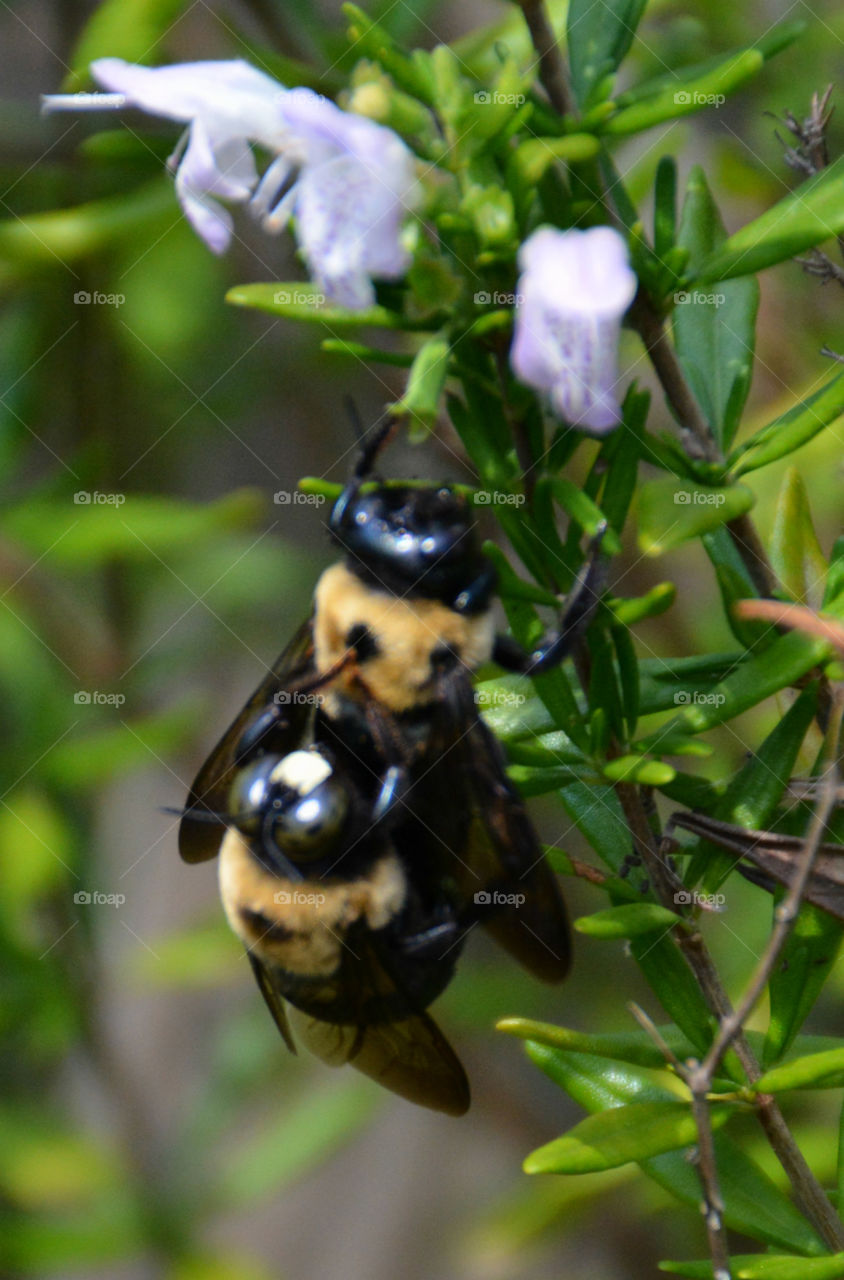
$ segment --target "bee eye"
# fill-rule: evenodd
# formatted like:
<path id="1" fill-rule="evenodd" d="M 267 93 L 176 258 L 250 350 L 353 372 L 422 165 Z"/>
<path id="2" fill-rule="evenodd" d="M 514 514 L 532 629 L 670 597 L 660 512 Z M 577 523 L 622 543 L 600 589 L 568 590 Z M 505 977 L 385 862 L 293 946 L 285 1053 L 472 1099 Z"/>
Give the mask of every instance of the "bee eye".
<path id="1" fill-rule="evenodd" d="M 338 841 L 348 813 L 348 794 L 345 788 L 333 779 L 329 779 L 306 794 L 280 799 L 274 802 L 270 830 L 271 838 L 280 850 L 294 863 L 323 857 Z"/>
<path id="2" fill-rule="evenodd" d="M 246 834 L 256 833 L 260 826 L 264 811 L 270 799 L 273 786 L 271 775 L 281 759 L 278 755 L 266 755 L 241 769 L 234 776 L 229 793 L 227 810 L 230 820 Z"/>

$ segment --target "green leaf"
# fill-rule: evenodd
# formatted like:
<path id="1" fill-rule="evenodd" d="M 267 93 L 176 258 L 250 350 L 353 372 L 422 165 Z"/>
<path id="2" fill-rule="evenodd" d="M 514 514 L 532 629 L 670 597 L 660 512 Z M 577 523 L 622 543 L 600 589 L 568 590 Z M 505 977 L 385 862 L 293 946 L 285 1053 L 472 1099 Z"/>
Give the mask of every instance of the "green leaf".
<path id="1" fill-rule="evenodd" d="M 630 834 L 617 796 L 612 785 L 589 785 L 578 781 L 562 786 L 559 793 L 561 801 L 567 812 L 591 846 L 612 870 L 618 871 L 626 861 L 630 848 Z"/>
<path id="2" fill-rule="evenodd" d="M 481 250 L 501 251 L 518 243 L 515 222 L 515 213 L 512 195 L 496 183 L 485 187 L 473 185 L 461 203 L 461 211 L 469 216 Z"/>
<path id="3" fill-rule="evenodd" d="M 567 33 L 568 56 L 573 90 L 580 108 L 585 111 L 593 102 L 594 98 L 608 95 L 596 93 L 608 76 L 615 72 L 632 44 L 638 24 L 646 7 L 646 0 L 601 0 L 600 4 L 592 0 L 570 0 L 568 8 Z"/>
<path id="4" fill-rule="evenodd" d="M 621 1106 L 587 1117 L 564 1136 L 532 1152 L 523 1163 L 525 1173 L 555 1173 L 572 1174 L 594 1172 L 617 1167 L 632 1161 L 640 1161 L 665 1152 L 695 1145 L 698 1135 L 697 1127 L 689 1105 L 681 1102 L 641 1102 L 626 1106 Z M 723 1105 L 710 1106 L 710 1118 L 714 1128 L 724 1124 L 734 1109 Z"/>
<path id="5" fill-rule="evenodd" d="M 774 264 L 785 261 L 844 232 L 844 201 L 840 198 L 844 177 L 844 155 L 819 173 L 810 178 L 759 217 L 728 238 L 718 249 L 700 264 L 695 279 L 702 281 L 720 281 L 728 278 L 755 273 Z"/>
<path id="6" fill-rule="evenodd" d="M 658 164 L 654 184 L 654 253 L 661 258 L 675 245 L 676 227 L 676 208 L 677 166 L 673 156 L 662 156 Z"/>
<path id="7" fill-rule="evenodd" d="M 393 366 L 406 368 L 412 365 L 414 357 L 411 353 L 386 351 L 352 340 L 329 338 L 321 340 L 320 349 L 326 353 L 344 356 L 356 361 L 369 361 Z"/>
<path id="8" fill-rule="evenodd" d="M 700 81 L 703 77 L 716 72 L 744 49 L 735 49 L 719 53 L 699 62 L 683 65 L 663 73 L 646 82 L 634 86 L 618 95 L 617 106 L 624 107 L 656 94 L 669 87 L 678 88 Z M 807 31 L 807 24 L 803 19 L 790 22 L 781 22 L 770 28 L 751 48 L 756 49 L 768 60 L 787 47 Z"/>
<path id="9" fill-rule="evenodd" d="M 607 606 L 617 621 L 625 626 L 631 626 L 646 619 L 660 616 L 670 608 L 676 597 L 676 586 L 670 582 L 659 583 L 642 596 L 630 598 L 610 598 L 607 602 Z"/>
<path id="10" fill-rule="evenodd" d="M 636 753 L 614 758 L 604 766 L 603 771 L 605 777 L 614 782 L 633 782 L 641 785 L 659 787 L 666 785 L 672 781 L 675 775 L 673 767 L 662 761 L 644 758 Z"/>
<path id="11" fill-rule="evenodd" d="M 775 639 L 778 633 L 770 624 L 748 620 L 736 616 L 734 606 L 739 600 L 758 598 L 758 591 L 750 576 L 728 531 L 723 527 L 702 536 L 703 546 L 714 568 L 725 617 L 735 638 L 750 651 L 756 650 L 760 651 Z"/>
<path id="12" fill-rule="evenodd" d="M 265 497 L 256 490 L 238 490 L 217 501 L 204 505 L 137 494 L 109 493 L 81 489 L 61 502 L 30 500 L 3 514 L 4 534 L 38 556 L 49 554 L 52 562 L 64 568 L 89 570 L 118 560 L 139 561 L 148 565 L 157 563 L 156 557 L 180 549 L 189 549 L 225 530 L 253 527 L 264 509 Z"/>
<path id="13" fill-rule="evenodd" d="M 635 736 L 639 711 L 639 671 L 637 657 L 631 634 L 627 628 L 622 626 L 613 626 L 610 631 L 617 662 L 623 714 L 628 738 Z"/>
<path id="14" fill-rule="evenodd" d="M 747 658 L 743 653 L 735 652 L 689 657 L 640 658 L 640 714 L 645 715 L 674 708 L 692 701 L 696 692 L 707 693 L 732 672 L 739 668 Z"/>
<path id="15" fill-rule="evenodd" d="M 551 482 L 554 494 L 561 507 L 590 537 L 594 537 L 606 520 L 603 513 L 597 505 L 580 487 L 564 477 L 555 477 Z M 607 555 L 617 555 L 621 549 L 618 538 L 614 530 L 608 528 L 604 536 L 602 546 Z"/>
<path id="16" fill-rule="evenodd" d="M 655 939 L 653 934 L 630 938 L 630 951 L 665 1011 L 694 1045 L 697 1053 L 703 1055 L 710 1045 L 712 1037 L 712 1018 L 697 982 L 668 929 Z"/>
<path id="17" fill-rule="evenodd" d="M 774 1093 L 795 1089 L 841 1087 L 844 1071 L 844 1048 L 839 1048 L 801 1057 L 767 1071 L 751 1086 L 756 1093 Z"/>
<path id="18" fill-rule="evenodd" d="M 682 922 L 678 915 L 656 904 L 643 902 L 605 909 L 575 920 L 574 927 L 580 933 L 604 939 L 630 938 L 671 928 Z"/>
<path id="19" fill-rule="evenodd" d="M 648 556 L 658 556 L 690 539 L 717 528 L 750 510 L 756 497 L 748 487 L 739 485 L 716 488 L 675 478 L 662 478 L 645 483 L 640 490 L 638 500 L 638 541 L 640 549 Z"/>
<path id="20" fill-rule="evenodd" d="M 651 1069 L 664 1069 L 666 1064 L 663 1054 L 645 1030 L 619 1033 L 587 1034 L 568 1028 L 524 1018 L 513 1017 L 500 1020 L 496 1025 L 496 1029 L 524 1040 L 530 1040 L 549 1047 L 615 1059 Z M 683 1059 L 693 1056 L 695 1051 L 690 1041 L 672 1023 L 658 1028 L 660 1034 L 678 1058 Z"/>
<path id="21" fill-rule="evenodd" d="M 107 707 L 112 718 L 117 717 L 119 722 L 87 732 L 79 732 L 58 743 L 41 765 L 42 775 L 53 784 L 63 788 L 84 790 L 95 789 L 112 780 L 152 762 L 169 756 L 195 733 L 197 721 L 197 705 L 192 699 L 146 717 L 129 719 L 120 708 Z M 89 703 L 73 707 L 83 721 L 86 713 L 99 714 L 96 705 Z"/>
<path id="22" fill-rule="evenodd" d="M 93 1194 L 106 1188 L 121 1172 L 113 1155 L 86 1135 L 73 1133 L 48 1120 L 47 1116 L 25 1115 L 7 1101 L 0 1113 L 0 1136 L 5 1154 L 0 1171 L 0 1189 L 6 1199 L 29 1212 L 78 1206 L 89 1201 Z"/>
<path id="23" fill-rule="evenodd" d="M 679 73 L 674 80 L 666 84 L 662 77 L 651 93 L 648 85 L 640 86 L 641 98 L 632 104 L 619 110 L 603 124 L 603 131 L 615 136 L 637 133 L 667 120 L 686 116 L 707 108 L 719 107 L 728 95 L 758 73 L 764 62 L 764 57 L 758 49 L 749 48 L 730 55 L 716 68 L 694 79 L 684 79 Z"/>
<path id="24" fill-rule="evenodd" d="M 833 1255 L 810 1258 L 800 1255 L 731 1255 L 730 1260 L 730 1274 L 734 1280 L 840 1280 L 844 1273 L 844 1252 Z M 708 1261 L 689 1262 L 660 1262 L 660 1270 L 697 1280 L 711 1280 L 713 1273 L 712 1263 Z"/>
<path id="25" fill-rule="evenodd" d="M 311 1094 L 291 1111 L 285 1109 L 272 1124 L 266 1126 L 253 1138 L 228 1153 L 226 1162 L 222 1165 L 218 1196 L 220 1204 L 230 1207 L 254 1204 L 256 1199 L 277 1193 L 279 1188 L 318 1164 L 365 1125 L 379 1100 L 377 1092 L 368 1081 L 349 1078 L 332 1083 L 331 1089 Z"/>
<path id="26" fill-rule="evenodd" d="M 271 1272 L 254 1259 L 240 1255 L 221 1256 L 216 1250 L 213 1255 L 207 1254 L 193 1254 L 181 1257 L 167 1272 L 167 1280 L 272 1280 Z"/>
<path id="27" fill-rule="evenodd" d="M 645 426 L 650 404 L 650 392 L 637 390 L 635 383 L 631 383 L 622 405 L 622 422 L 618 430 L 610 434 L 604 441 L 601 448 L 601 459 L 608 467 L 601 498 L 601 507 L 612 529 L 621 534 L 637 484 L 638 462 L 644 451 Z"/>
<path id="28" fill-rule="evenodd" d="M 386 29 L 370 19 L 364 11 L 354 4 L 347 3 L 342 6 L 342 11 L 349 22 L 349 40 L 355 51 L 356 57 L 367 56 L 379 63 L 402 90 L 429 105 L 433 104 L 435 97 L 433 74 L 429 56 L 418 50 L 410 56 L 395 42 Z"/>
<path id="29" fill-rule="evenodd" d="M 0 918 L 5 933 L 24 945 L 32 943 L 41 933 L 35 929 L 34 911 L 42 902 L 58 889 L 69 886 L 73 879 L 73 860 L 72 839 L 67 820 L 49 795 L 26 783 L 5 795 L 0 812 L 0 848 L 15 852 L 0 860 Z"/>
<path id="30" fill-rule="evenodd" d="M 95 10 L 82 31 L 71 56 L 71 71 L 64 81 L 64 92 L 75 92 L 90 86 L 89 64 L 95 59 L 106 56 L 120 57 L 131 63 L 149 63 L 160 59 L 160 41 L 174 25 L 182 11 L 188 7 L 188 0 L 105 0 Z"/>
<path id="31" fill-rule="evenodd" d="M 255 308 L 274 314 L 297 320 L 330 326 L 332 330 L 371 327 L 395 329 L 431 328 L 429 324 L 413 323 L 399 313 L 379 305 L 357 310 L 342 307 L 328 301 L 317 285 L 310 282 L 271 282 L 246 284 L 233 287 L 227 292 L 225 300 L 232 305 Z"/>
<path id="32" fill-rule="evenodd" d="M 805 483 L 796 468 L 790 466 L 786 471 L 776 505 L 774 523 L 770 541 L 771 563 L 780 581 L 794 600 L 818 610 L 822 607 L 827 569 L 827 563 L 819 544 L 812 520 Z"/>
<path id="33" fill-rule="evenodd" d="M 772 1246 L 814 1255 L 827 1253 L 826 1245 L 778 1186 L 763 1171 L 726 1133 L 716 1133 L 714 1138 L 720 1190 L 725 1203 L 724 1219 L 728 1227 Z M 671 1082 L 677 1091 L 682 1087 L 663 1072 L 659 1077 L 645 1069 L 586 1054 L 565 1053 L 530 1041 L 526 1046 L 529 1057 L 559 1086 L 590 1113 L 625 1104 L 659 1101 L 677 1102 L 677 1094 L 666 1086 Z M 700 1202 L 700 1182 L 697 1170 L 690 1165 L 683 1152 L 674 1151 L 643 1161 L 642 1170 L 680 1203 L 697 1210 Z"/>
<path id="34" fill-rule="evenodd" d="M 818 683 L 813 681 L 799 696 L 760 746 L 738 772 L 711 811 L 713 817 L 753 830 L 765 830 L 773 819 L 795 765 L 806 734 L 813 721 L 817 707 Z M 735 865 L 735 856 L 701 840 L 689 869 L 687 881 L 690 885 L 702 877 L 704 890 L 715 892 Z"/>
<path id="35" fill-rule="evenodd" d="M 243 950 L 221 915 L 215 912 L 214 919 L 186 928 L 167 936 L 156 936 L 151 945 L 153 949 L 137 948 L 133 950 L 130 971 L 131 976 L 143 984 L 188 989 L 217 989 L 231 979 Z"/>
<path id="36" fill-rule="evenodd" d="M 737 477 L 776 461 L 800 448 L 826 427 L 835 422 L 844 410 L 844 370 L 834 376 L 817 392 L 770 423 L 733 451 L 729 459 L 730 473 Z"/>
<path id="37" fill-rule="evenodd" d="M 6 1221 L 0 1243 L 0 1261 L 8 1273 L 18 1276 L 30 1276 L 60 1273 L 93 1274 L 112 1264 L 124 1264 L 127 1258 L 141 1256 L 149 1246 L 149 1220 L 144 1218 L 137 1198 L 133 1196 L 126 1175 L 113 1177 L 111 1186 L 91 1203 L 73 1211 L 34 1215 Z"/>
<path id="38" fill-rule="evenodd" d="M 172 228 L 175 205 L 172 184 L 160 178 L 133 191 L 63 209 L 0 221 L 0 278 L 13 280 L 39 266 L 54 268 L 58 259 L 69 265 L 125 239 L 138 247 L 142 238 L 154 239 L 159 223 Z M 67 285 L 68 300 L 76 291 L 73 280 Z"/>
<path id="39" fill-rule="evenodd" d="M 828 657 L 828 644 L 824 641 L 795 631 L 778 638 L 765 652 L 744 662 L 708 693 L 705 700 L 698 700 L 683 708 L 682 719 L 693 733 L 703 732 L 737 715 L 783 689 L 794 685 L 814 667 Z"/>
<path id="40" fill-rule="evenodd" d="M 410 419 L 410 436 L 419 435 L 420 426 L 423 433 L 434 425 L 440 409 L 440 403 L 449 367 L 450 345 L 448 339 L 441 334 L 424 341 L 413 361 L 405 391 L 400 400 L 389 407 L 394 414 L 406 414 Z"/>
<path id="41" fill-rule="evenodd" d="M 754 278 L 720 284 L 710 292 L 694 288 L 676 293 L 673 326 L 676 349 L 691 386 L 717 442 L 723 450 L 729 448 L 738 426 L 751 383 L 759 289 Z M 689 176 L 678 238 L 679 245 L 688 250 L 692 275 L 699 264 L 726 236 L 702 168 L 695 166 Z"/>
<path id="42" fill-rule="evenodd" d="M 807 1258 L 798 1253 L 733 1253 L 730 1258 L 730 1274 L 736 1280 L 840 1280 L 844 1273 L 844 1253 L 831 1253 L 825 1258 Z M 679 1276 L 690 1276 L 694 1280 L 712 1280 L 712 1262 L 660 1262 L 660 1271 L 670 1271 Z"/>
<path id="43" fill-rule="evenodd" d="M 549 167 L 556 162 L 577 163 L 593 159 L 600 152 L 600 142 L 594 135 L 574 133 L 557 138 L 530 138 L 519 143 L 510 159 L 520 183 L 532 188 L 540 181 Z"/>
<path id="44" fill-rule="evenodd" d="M 763 1066 L 767 1068 L 783 1056 L 811 1010 L 838 956 L 842 937 L 842 924 L 825 912 L 805 902 L 801 908 L 769 983 L 770 1021 L 762 1057 Z"/>

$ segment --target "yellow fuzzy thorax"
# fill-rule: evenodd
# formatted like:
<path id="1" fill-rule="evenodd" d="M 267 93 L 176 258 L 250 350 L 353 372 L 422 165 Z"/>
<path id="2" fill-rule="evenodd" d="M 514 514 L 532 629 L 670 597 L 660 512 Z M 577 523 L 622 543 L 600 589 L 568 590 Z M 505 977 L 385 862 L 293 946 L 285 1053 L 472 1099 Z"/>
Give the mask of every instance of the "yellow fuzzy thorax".
<path id="1" fill-rule="evenodd" d="M 406 897 L 406 880 L 395 854 L 385 855 L 374 864 L 367 876 L 344 882 L 320 880 L 293 881 L 268 873 L 251 853 L 240 831 L 228 829 L 219 853 L 219 880 L 222 902 L 230 927 L 260 958 L 290 973 L 327 978 L 339 968 L 345 931 L 360 920 L 373 930 L 384 927 L 400 912 Z M 243 915 L 244 911 L 256 913 L 271 923 L 281 925 L 290 937 L 273 938 Z"/>
<path id="2" fill-rule="evenodd" d="M 461 615 L 440 601 L 415 597 L 402 598 L 366 585 L 341 562 L 323 572 L 315 592 L 314 646 L 317 671 L 327 670 L 347 653 L 347 637 L 355 626 L 365 625 L 378 645 L 378 654 L 357 664 L 357 670 L 380 701 L 393 712 L 402 712 L 432 701 L 437 696 L 431 661 L 432 652 L 445 646 L 456 652 L 467 669 L 474 670 L 490 659 L 494 638 L 494 624 L 490 611 L 471 616 Z M 356 697 L 354 673 L 343 671 L 333 684 Z"/>

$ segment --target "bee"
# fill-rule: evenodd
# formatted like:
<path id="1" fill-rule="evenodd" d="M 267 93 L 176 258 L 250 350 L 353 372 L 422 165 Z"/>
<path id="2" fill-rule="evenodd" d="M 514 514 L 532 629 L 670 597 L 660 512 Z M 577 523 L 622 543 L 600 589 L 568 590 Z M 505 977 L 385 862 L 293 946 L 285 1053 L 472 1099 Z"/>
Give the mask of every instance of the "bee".
<path id="1" fill-rule="evenodd" d="M 179 833 L 180 856 L 190 864 L 214 857 L 229 836 L 204 819 L 225 811 L 232 783 L 245 766 L 265 756 L 286 757 L 308 743 L 330 751 L 338 775 L 367 806 L 375 830 L 388 810 L 390 840 L 405 875 L 417 886 L 426 885 L 428 898 L 454 902 L 462 930 L 480 922 L 530 973 L 550 983 L 564 979 L 570 964 L 570 939 L 564 903 L 520 796 L 508 779 L 503 751 L 479 715 L 472 682 L 473 672 L 489 661 L 526 675 L 540 674 L 562 661 L 590 621 L 599 601 L 605 572 L 597 538 L 562 617 L 561 626 L 530 653 L 496 631 L 492 611 L 496 585 L 496 570 L 480 548 L 468 499 L 448 486 L 371 483 L 374 461 L 392 424 L 388 422 L 366 440 L 354 472 L 331 510 L 328 532 L 344 554 L 317 581 L 312 613 L 215 747 L 190 790 Z"/>
<path id="2" fill-rule="evenodd" d="M 374 821 L 371 805 L 341 772 L 327 748 L 313 744 L 284 756 L 262 754 L 234 772 L 219 855 L 219 887 L 227 922 L 244 943 L 261 992 L 288 1047 L 295 1053 L 291 1022 L 310 1050 L 332 1066 L 349 1063 L 387 1088 L 416 1103 L 457 1116 L 469 1107 L 469 1087 L 462 1064 L 425 1010 L 451 980 L 464 937 L 456 908 L 427 877 L 416 877 L 397 853 L 390 838 L 390 805 L 386 800 Z"/>

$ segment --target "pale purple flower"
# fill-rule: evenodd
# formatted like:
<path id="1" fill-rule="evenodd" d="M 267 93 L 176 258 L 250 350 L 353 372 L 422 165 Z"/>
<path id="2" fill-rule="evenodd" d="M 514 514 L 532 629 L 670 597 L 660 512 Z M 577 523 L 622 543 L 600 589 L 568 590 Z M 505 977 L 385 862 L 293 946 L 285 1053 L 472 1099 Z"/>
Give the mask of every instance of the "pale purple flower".
<path id="1" fill-rule="evenodd" d="M 405 272 L 411 258 L 400 237 L 402 220 L 415 201 L 414 159 L 406 146 L 389 128 L 345 112 L 309 89 L 288 89 L 244 61 L 200 62 L 157 68 L 137 66 L 112 57 L 92 62 L 91 73 L 110 93 L 47 96 L 44 100 L 45 110 L 112 108 L 130 105 L 189 124 L 187 137 L 171 158 L 178 197 L 191 224 L 214 252 L 222 253 L 232 240 L 232 217 L 219 198 L 249 205 L 267 231 L 278 232 L 294 217 L 296 236 L 313 278 L 328 295 L 346 307 L 363 308 L 374 302 L 373 278 L 397 279 Z M 251 144 L 256 143 L 271 154 L 270 162 L 260 180 Z"/>
<path id="2" fill-rule="evenodd" d="M 509 359 L 518 379 L 547 396 L 555 413 L 569 424 L 600 433 L 611 430 L 621 420 L 617 394 L 619 324 L 635 293 L 637 284 L 623 236 L 610 227 L 563 231 L 545 226 L 533 233 L 520 249 L 515 330 Z"/>

